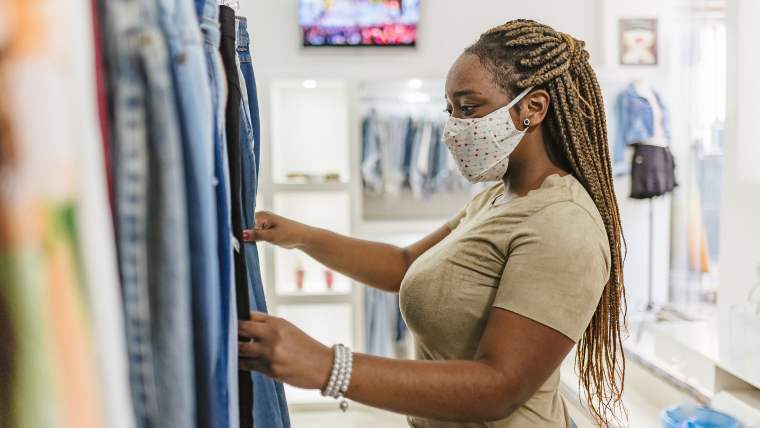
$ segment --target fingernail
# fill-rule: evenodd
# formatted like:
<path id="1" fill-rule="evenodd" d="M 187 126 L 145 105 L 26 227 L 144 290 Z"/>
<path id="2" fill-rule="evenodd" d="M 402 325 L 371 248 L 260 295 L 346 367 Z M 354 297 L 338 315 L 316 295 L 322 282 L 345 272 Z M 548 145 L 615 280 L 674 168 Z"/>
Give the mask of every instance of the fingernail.
<path id="1" fill-rule="evenodd" d="M 248 238 L 249 240 L 249 233 L 248 231 L 244 231 L 243 234 L 243 238 L 247 240 Z"/>

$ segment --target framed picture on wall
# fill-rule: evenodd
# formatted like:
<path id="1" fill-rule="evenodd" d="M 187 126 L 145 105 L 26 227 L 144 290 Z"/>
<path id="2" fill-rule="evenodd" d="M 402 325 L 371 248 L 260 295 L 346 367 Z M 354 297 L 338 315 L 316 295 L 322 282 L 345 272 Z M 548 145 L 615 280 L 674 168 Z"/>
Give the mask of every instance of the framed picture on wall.
<path id="1" fill-rule="evenodd" d="M 629 19 L 625 18 L 619 20 L 620 58 L 620 64 L 627 66 L 646 66 L 658 64 L 658 23 L 657 19 Z"/>

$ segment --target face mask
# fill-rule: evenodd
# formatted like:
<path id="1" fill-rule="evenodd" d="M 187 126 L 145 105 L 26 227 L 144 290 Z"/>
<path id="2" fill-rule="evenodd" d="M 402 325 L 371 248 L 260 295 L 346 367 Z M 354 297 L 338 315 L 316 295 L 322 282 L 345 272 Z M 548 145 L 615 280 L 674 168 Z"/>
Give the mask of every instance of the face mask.
<path id="1" fill-rule="evenodd" d="M 528 87 L 507 105 L 481 118 L 465 119 L 450 117 L 444 128 L 444 142 L 451 152 L 463 176 L 472 183 L 500 180 L 506 174 L 508 163 L 508 157 L 512 153 L 527 131 L 530 124 L 527 118 L 524 124 L 526 128 L 522 131 L 517 129 L 509 113 L 510 109 L 529 93 L 532 87 Z"/>

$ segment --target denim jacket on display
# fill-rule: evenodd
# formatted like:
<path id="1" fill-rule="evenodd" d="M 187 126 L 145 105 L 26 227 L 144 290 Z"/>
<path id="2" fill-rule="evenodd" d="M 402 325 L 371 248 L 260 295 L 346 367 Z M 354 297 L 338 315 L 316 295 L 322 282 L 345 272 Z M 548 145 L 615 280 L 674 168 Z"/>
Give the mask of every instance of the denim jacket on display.
<path id="1" fill-rule="evenodd" d="M 630 165 L 625 165 L 625 152 L 629 145 L 648 140 L 654 136 L 654 127 L 653 110 L 648 101 L 637 92 L 633 84 L 629 84 L 618 96 L 615 105 L 615 111 L 617 122 L 617 134 L 613 146 L 613 153 L 614 171 L 616 176 L 628 174 Z M 671 138 L 670 114 L 659 93 L 653 91 L 663 115 L 663 128 L 666 138 Z"/>

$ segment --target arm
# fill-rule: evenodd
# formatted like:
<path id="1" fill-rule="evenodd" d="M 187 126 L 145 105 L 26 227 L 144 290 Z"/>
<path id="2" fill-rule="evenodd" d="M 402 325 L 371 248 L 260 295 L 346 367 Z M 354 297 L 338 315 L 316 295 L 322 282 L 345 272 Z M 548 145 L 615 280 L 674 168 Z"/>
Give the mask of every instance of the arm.
<path id="1" fill-rule="evenodd" d="M 450 230 L 448 226 L 442 226 L 416 243 L 404 248 L 391 245 L 352 238 L 297 222 L 266 212 L 258 212 L 256 216 L 256 229 L 244 231 L 245 240 L 265 241 L 282 247 L 299 249 L 326 266 L 361 283 L 389 292 L 398 292 L 402 280 L 408 268 L 415 259 L 449 234 Z"/>
<path id="2" fill-rule="evenodd" d="M 347 396 L 357 402 L 399 413 L 448 421 L 491 421 L 505 418 L 532 396 L 558 366 L 573 346 L 573 341 L 555 330 L 537 322 L 503 309 L 493 308 L 479 347 L 478 355 L 474 361 L 403 361 L 356 354 L 352 379 Z M 302 388 L 321 389 L 326 385 L 332 365 L 332 350 L 318 343 L 284 320 L 259 314 L 252 314 L 252 321 L 241 323 L 240 335 L 256 338 L 256 342 L 240 344 L 241 367 L 264 372 L 282 381 Z"/>

